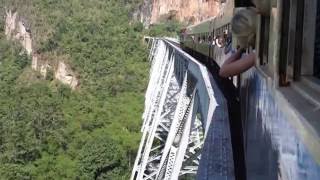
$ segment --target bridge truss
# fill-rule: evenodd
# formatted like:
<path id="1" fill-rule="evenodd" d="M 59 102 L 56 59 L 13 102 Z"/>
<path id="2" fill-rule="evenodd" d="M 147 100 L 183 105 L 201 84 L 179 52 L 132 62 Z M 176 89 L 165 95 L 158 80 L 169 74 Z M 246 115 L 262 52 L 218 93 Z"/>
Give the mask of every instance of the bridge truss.
<path id="1" fill-rule="evenodd" d="M 169 41 L 164 39 L 156 39 L 150 38 L 149 41 L 151 48 L 149 57 L 151 64 L 150 79 L 145 98 L 145 111 L 143 115 L 142 137 L 138 152 L 131 176 L 131 180 L 150 180 L 203 179 L 234 179 L 232 155 L 227 106 L 222 94 L 219 89 L 215 87 L 215 83 L 205 67 L 200 64 Z"/>

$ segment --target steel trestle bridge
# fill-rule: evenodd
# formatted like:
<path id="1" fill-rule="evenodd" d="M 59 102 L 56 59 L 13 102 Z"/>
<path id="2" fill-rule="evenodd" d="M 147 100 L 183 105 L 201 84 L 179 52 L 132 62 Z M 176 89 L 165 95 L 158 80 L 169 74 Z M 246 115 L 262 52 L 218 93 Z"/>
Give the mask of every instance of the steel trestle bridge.
<path id="1" fill-rule="evenodd" d="M 150 48 L 150 54 L 149 59 L 151 64 L 150 79 L 148 88 L 145 97 L 145 111 L 143 115 L 142 138 L 130 180 L 153 180 L 200 179 L 215 179 L 234 180 L 234 169 L 227 103 L 222 93 L 206 67 L 198 62 L 168 39 L 147 38 Z"/>

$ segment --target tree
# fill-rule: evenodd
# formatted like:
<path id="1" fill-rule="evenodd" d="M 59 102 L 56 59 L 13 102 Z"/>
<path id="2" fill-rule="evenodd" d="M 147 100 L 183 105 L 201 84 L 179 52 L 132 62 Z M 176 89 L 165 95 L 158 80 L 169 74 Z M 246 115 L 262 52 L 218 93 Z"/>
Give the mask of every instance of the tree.
<path id="1" fill-rule="evenodd" d="M 80 174 L 87 179 L 108 179 L 112 180 L 121 178 L 120 176 L 123 171 L 122 166 L 123 166 L 122 162 L 125 157 L 124 152 L 121 150 L 123 149 L 108 137 L 103 135 L 96 137 L 98 139 L 93 139 L 85 144 L 81 151 L 80 158 L 79 157 L 80 164 L 79 166 Z"/>

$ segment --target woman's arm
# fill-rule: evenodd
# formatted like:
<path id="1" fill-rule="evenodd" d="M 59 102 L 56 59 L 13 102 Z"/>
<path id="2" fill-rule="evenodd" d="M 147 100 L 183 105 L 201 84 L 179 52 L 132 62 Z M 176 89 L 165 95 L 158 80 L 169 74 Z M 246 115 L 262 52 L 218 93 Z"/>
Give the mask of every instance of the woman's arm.
<path id="1" fill-rule="evenodd" d="M 239 49 L 238 52 L 233 55 L 225 61 L 225 62 L 221 67 L 219 74 L 222 77 L 226 77 L 224 78 L 235 76 L 233 75 L 237 75 L 247 70 L 253 66 L 254 66 L 255 62 L 256 55 L 253 52 L 244 57 L 240 59 L 241 53 L 241 52 Z M 238 60 L 239 59 L 241 60 Z M 239 61 L 236 61 L 237 60 Z"/>
<path id="2" fill-rule="evenodd" d="M 223 63 L 222 67 L 226 65 L 227 64 L 229 64 L 241 58 L 241 54 L 243 53 L 243 50 L 239 50 L 241 49 L 237 50 L 237 52 L 233 54 Z"/>

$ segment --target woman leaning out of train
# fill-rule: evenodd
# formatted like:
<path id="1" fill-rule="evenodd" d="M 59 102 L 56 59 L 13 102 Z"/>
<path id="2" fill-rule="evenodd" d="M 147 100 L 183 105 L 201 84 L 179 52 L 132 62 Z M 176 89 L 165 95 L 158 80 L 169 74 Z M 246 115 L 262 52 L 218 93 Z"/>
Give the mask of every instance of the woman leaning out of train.
<path id="1" fill-rule="evenodd" d="M 232 54 L 224 63 L 221 67 L 219 74 L 220 76 L 225 78 L 234 76 L 244 72 L 254 66 L 256 61 L 256 54 L 254 49 L 255 43 L 256 23 L 257 13 L 264 15 L 269 15 L 268 12 L 270 12 L 270 0 L 252 0 L 256 7 L 257 8 L 242 8 L 237 11 L 234 16 L 231 22 L 232 30 L 233 35 L 237 38 L 238 46 L 236 53 Z"/>

